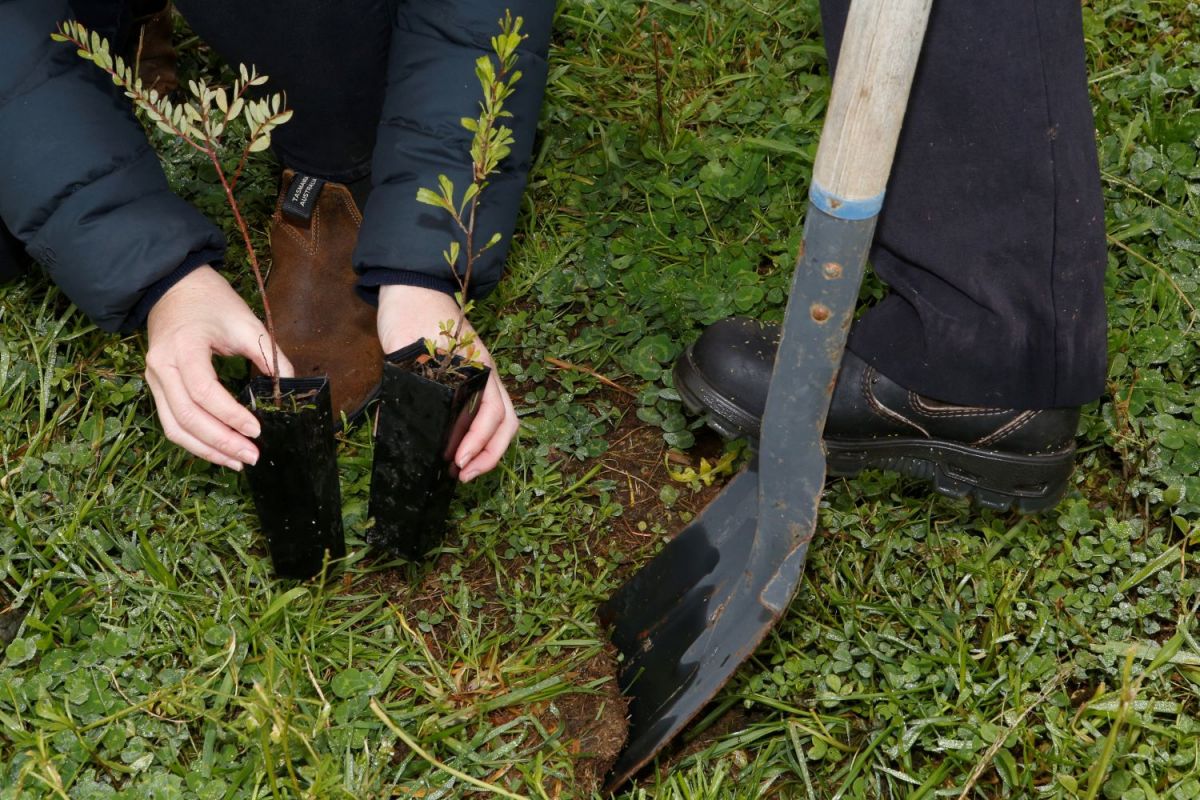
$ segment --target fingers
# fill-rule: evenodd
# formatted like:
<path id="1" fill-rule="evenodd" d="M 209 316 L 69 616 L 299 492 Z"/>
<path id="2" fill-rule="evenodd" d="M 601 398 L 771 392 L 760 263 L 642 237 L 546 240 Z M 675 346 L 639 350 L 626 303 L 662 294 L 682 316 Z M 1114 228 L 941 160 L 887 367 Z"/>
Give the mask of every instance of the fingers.
<path id="1" fill-rule="evenodd" d="M 495 468 L 511 443 L 519 427 L 519 423 L 512 403 L 494 369 L 484 391 L 484 396 L 477 416 L 459 448 L 456 459 L 461 468 L 460 481 L 467 482 Z"/>
<path id="2" fill-rule="evenodd" d="M 164 432 L 168 439 L 194 455 L 220 466 L 226 466 L 239 472 L 243 467 L 243 462 L 226 454 L 204 442 L 192 434 L 179 423 L 173 411 L 165 388 L 152 371 L 147 370 L 147 379 Z"/>
<path id="3" fill-rule="evenodd" d="M 250 438 L 258 436 L 261 427 L 251 412 L 240 405 L 220 384 L 212 364 L 213 354 L 247 356 L 265 372 L 269 372 L 267 353 L 271 345 L 263 325 L 223 277 L 206 265 L 181 278 L 152 306 L 146 322 L 150 345 L 146 358 L 146 375 L 166 436 L 198 457 L 235 469 L 257 462 L 258 450 Z M 292 374 L 292 365 L 280 356 L 279 373 Z"/>
<path id="4" fill-rule="evenodd" d="M 167 438 L 194 454 L 212 462 L 239 469 L 245 464 L 256 464 L 259 452 L 251 440 L 260 434 L 260 425 L 252 413 L 235 400 L 220 383 L 212 364 L 213 351 L 253 353 L 260 326 L 255 319 L 251 324 L 233 325 L 226 341 L 207 342 L 203 339 L 179 335 L 167 337 L 165 345 L 146 354 L 147 374 Z"/>
<path id="5" fill-rule="evenodd" d="M 258 450 L 250 439 L 233 428 L 220 415 L 227 415 L 235 426 L 244 431 L 257 433 L 258 425 L 252 414 L 237 403 L 218 382 L 207 351 L 180 351 L 178 364 L 159 365 L 153 362 L 147 374 L 157 389 L 154 393 L 167 437 L 197 455 L 215 463 L 231 464 L 254 464 L 258 457 Z M 221 454 L 221 459 L 209 458 L 211 450 Z"/>
<path id="6" fill-rule="evenodd" d="M 220 383 L 210 360 L 202 350 L 193 354 L 184 354 L 179 363 L 178 370 L 182 384 L 191 402 L 223 425 L 251 439 L 256 438 L 261 431 L 261 427 L 254 415 L 231 396 Z"/>

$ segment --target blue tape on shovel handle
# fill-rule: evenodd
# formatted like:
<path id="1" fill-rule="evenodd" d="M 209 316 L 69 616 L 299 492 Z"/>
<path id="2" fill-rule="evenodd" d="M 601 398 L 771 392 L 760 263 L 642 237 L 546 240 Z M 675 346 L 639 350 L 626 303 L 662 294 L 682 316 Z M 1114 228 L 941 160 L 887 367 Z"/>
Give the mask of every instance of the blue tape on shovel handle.
<path id="1" fill-rule="evenodd" d="M 885 193 L 881 192 L 874 197 L 860 200 L 850 200 L 842 198 L 826 190 L 814 181 L 811 186 L 809 196 L 812 203 L 822 211 L 829 215 L 839 219 L 856 221 L 868 219 L 878 215 L 881 210 Z"/>

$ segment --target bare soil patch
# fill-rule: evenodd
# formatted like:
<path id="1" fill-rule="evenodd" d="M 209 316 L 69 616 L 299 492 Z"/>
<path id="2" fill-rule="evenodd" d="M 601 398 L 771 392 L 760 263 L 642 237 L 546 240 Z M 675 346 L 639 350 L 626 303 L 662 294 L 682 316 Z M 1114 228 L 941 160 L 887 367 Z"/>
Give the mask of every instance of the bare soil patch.
<path id="1" fill-rule="evenodd" d="M 700 514 L 728 479 L 724 478 L 692 486 L 673 480 L 670 472 L 700 467 L 701 458 L 713 462 L 722 457 L 723 441 L 707 429 L 696 430 L 697 444 L 686 453 L 667 447 L 660 429 L 637 419 L 635 399 L 613 389 L 603 389 L 604 398 L 621 409 L 621 421 L 608 436 L 609 448 L 599 459 L 601 470 L 597 477 L 615 483 L 614 498 L 623 508 L 623 514 L 608 525 L 592 531 L 598 551 L 605 551 L 622 560 L 616 576 L 624 581 L 640 567 L 661 541 L 669 540 Z M 610 644 L 604 650 L 568 674 L 567 681 L 580 688 L 595 683 L 596 687 L 569 693 L 528 708 L 551 735 L 558 734 L 573 757 L 573 785 L 553 786 L 552 797 L 588 796 L 599 789 L 628 738 L 628 700 L 619 692 L 617 652 Z M 353 582 L 353 591 L 390 596 L 402 606 L 411 621 L 420 611 L 447 612 L 440 576 L 462 557 L 445 553 L 419 571 L 396 569 L 372 573 Z M 480 613 L 503 613 L 494 567 L 487 558 L 464 558 L 462 579 L 484 603 Z M 670 755 L 671 764 L 706 746 L 723 732 L 743 726 L 748 717 L 736 708 L 712 725 L 694 742 Z M 422 636 L 436 657 L 444 652 L 442 644 L 455 634 L 454 618 L 449 614 Z M 562 464 L 566 474 L 578 476 L 596 463 L 571 462 Z M 669 508 L 660 495 L 664 485 L 672 485 L 679 491 L 678 498 Z M 526 712 L 516 707 L 495 712 L 497 725 Z"/>
<path id="2" fill-rule="evenodd" d="M 607 679 L 593 691 L 572 693 L 556 699 L 552 706 L 557 712 L 557 721 L 565 730 L 565 745 L 575 757 L 573 764 L 575 783 L 574 791 L 585 797 L 601 787 L 605 778 L 624 746 L 628 735 L 628 700 L 620 693 L 616 680 L 617 666 L 615 649 L 608 646 L 573 673 L 573 683 L 583 686 L 600 679 Z M 553 722 L 544 718 L 548 730 Z"/>

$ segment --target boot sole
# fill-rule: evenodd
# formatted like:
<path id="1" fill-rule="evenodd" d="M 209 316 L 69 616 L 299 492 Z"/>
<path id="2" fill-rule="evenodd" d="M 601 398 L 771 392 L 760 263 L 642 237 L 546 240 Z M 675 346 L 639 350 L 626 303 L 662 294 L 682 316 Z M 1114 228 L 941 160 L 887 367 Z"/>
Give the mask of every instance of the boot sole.
<path id="1" fill-rule="evenodd" d="M 948 497 L 970 499 L 982 507 L 1002 511 L 1012 508 L 1023 514 L 1040 512 L 1054 507 L 1066 492 L 1074 463 L 1075 446 L 1049 454 L 1023 455 L 984 450 L 948 440 L 887 438 L 866 440 L 824 440 L 828 476 L 833 477 L 853 477 L 868 469 L 886 470 L 928 482 L 936 492 Z M 677 361 L 673 370 L 675 386 L 686 409 L 694 415 L 703 417 L 709 427 L 725 438 L 747 438 L 757 447 L 761 418 L 733 403 L 716 391 L 695 366 L 690 346 Z"/>
<path id="2" fill-rule="evenodd" d="M 954 498 L 967 498 L 986 508 L 1003 511 L 1013 508 L 1024 514 L 1040 512 L 1054 507 L 1066 492 L 1073 467 L 1075 447 L 1044 455 L 1022 455 L 983 450 L 951 441 L 934 439 L 834 440 L 826 439 L 827 474 L 834 477 L 852 477 L 867 469 L 887 470 L 929 482 L 937 493 Z"/>

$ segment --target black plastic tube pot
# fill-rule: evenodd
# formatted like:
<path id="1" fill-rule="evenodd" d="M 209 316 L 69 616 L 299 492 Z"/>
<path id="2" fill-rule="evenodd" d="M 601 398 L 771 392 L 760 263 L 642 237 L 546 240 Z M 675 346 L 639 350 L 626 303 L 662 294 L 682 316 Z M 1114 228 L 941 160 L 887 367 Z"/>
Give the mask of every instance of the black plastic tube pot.
<path id="1" fill-rule="evenodd" d="M 452 458 L 474 419 L 490 369 L 463 366 L 459 358 L 445 385 L 414 372 L 420 356 L 426 352 L 424 340 L 420 340 L 385 357 L 376 434 L 369 511 L 375 522 L 367 534 L 369 544 L 410 559 L 418 559 L 443 540 L 449 505 L 455 493 L 459 471 Z"/>
<path id="2" fill-rule="evenodd" d="M 281 379 L 283 407 L 275 407 L 270 378 L 260 377 L 253 379 L 243 394 L 243 402 L 250 407 L 262 426 L 257 443 L 260 454 L 256 465 L 245 468 L 251 491 L 277 577 L 305 579 L 320 573 L 326 558 L 335 559 L 345 555 L 341 501 L 329 383 L 327 378 Z"/>

